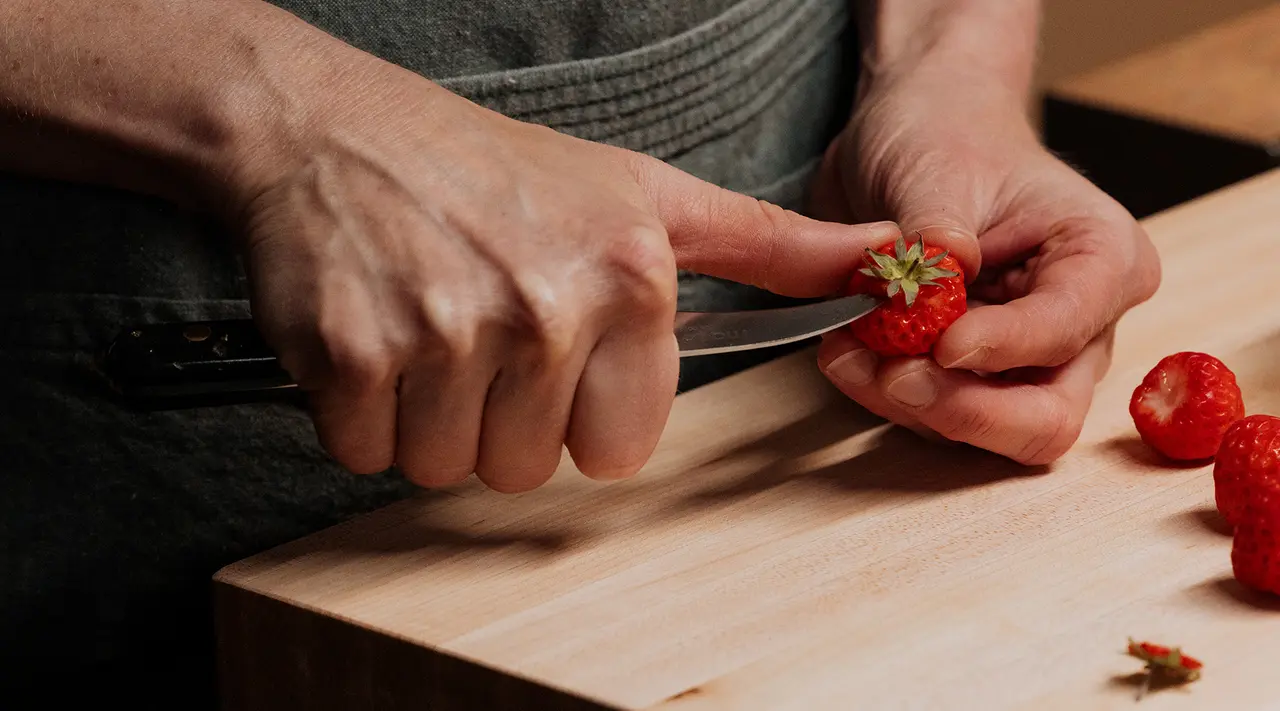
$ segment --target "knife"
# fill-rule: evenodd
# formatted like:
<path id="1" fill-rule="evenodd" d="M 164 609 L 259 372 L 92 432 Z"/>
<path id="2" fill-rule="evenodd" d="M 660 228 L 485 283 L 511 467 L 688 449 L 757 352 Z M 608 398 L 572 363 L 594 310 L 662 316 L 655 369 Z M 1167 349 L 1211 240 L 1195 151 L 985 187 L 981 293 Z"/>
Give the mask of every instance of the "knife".
<path id="1" fill-rule="evenodd" d="M 115 392 L 132 401 L 158 406 L 204 398 L 225 402 L 252 399 L 297 387 L 250 319 L 146 324 L 124 329 L 99 356 L 97 366 Z M 871 312 L 881 301 L 869 295 L 854 295 L 802 305 L 758 310 L 718 312 L 677 312 L 674 329 L 680 357 L 738 352 L 795 343 L 844 326 Z"/>

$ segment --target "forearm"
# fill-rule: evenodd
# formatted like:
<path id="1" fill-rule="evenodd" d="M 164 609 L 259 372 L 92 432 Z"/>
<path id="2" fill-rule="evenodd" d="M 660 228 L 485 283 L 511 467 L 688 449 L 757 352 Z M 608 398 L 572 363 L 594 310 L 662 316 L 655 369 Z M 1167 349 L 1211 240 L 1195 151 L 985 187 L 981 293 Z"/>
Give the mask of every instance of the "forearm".
<path id="1" fill-rule="evenodd" d="M 249 155 L 279 122 L 287 120 L 293 98 L 281 89 L 280 69 L 330 42 L 328 37 L 264 2 L 247 0 L 5 0 L 0 7 L 0 170 L 113 186 L 201 206 L 220 200 L 238 156 Z"/>
<path id="2" fill-rule="evenodd" d="M 872 82 L 893 80 L 906 73 L 924 71 L 951 80 L 972 79 L 1023 104 L 1029 98 L 1037 50 L 1040 10 L 1039 0 L 854 0 L 859 18 L 859 29 L 864 50 L 864 76 Z"/>

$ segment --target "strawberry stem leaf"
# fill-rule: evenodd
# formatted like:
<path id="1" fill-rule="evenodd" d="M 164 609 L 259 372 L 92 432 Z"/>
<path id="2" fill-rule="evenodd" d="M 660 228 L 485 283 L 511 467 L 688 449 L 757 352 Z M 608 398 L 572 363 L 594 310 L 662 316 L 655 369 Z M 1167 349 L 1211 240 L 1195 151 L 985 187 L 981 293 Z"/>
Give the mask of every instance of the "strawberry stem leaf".
<path id="1" fill-rule="evenodd" d="M 885 254 L 875 250 L 866 249 L 870 262 L 866 267 L 859 270 L 862 274 L 884 280 L 886 284 L 886 293 L 891 298 L 901 292 L 908 307 L 913 305 L 922 286 L 941 286 L 934 280 L 959 276 L 957 272 L 936 266 L 949 254 L 945 251 L 925 259 L 923 238 L 917 239 L 908 248 L 904 237 L 900 236 L 895 242 L 893 255 Z"/>

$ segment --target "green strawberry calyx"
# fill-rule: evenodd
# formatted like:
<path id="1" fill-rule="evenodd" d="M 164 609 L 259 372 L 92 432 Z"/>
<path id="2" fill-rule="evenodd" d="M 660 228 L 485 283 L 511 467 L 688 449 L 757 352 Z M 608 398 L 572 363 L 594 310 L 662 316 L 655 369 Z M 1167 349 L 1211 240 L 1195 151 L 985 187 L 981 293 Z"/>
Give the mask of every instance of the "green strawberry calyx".
<path id="1" fill-rule="evenodd" d="M 1160 671 L 1192 681 L 1199 679 L 1201 666 L 1198 660 L 1183 655 L 1179 647 L 1168 648 L 1139 643 L 1130 638 L 1128 642 L 1127 653 L 1147 663 L 1153 671 Z"/>
<path id="2" fill-rule="evenodd" d="M 1126 653 L 1145 662 L 1145 670 L 1140 687 L 1137 693 L 1137 699 L 1141 700 L 1151 688 L 1154 681 L 1181 683 L 1194 682 L 1200 678 L 1202 664 L 1199 660 L 1182 653 L 1179 647 L 1165 647 L 1144 642 L 1140 643 L 1129 638 Z"/>
<path id="3" fill-rule="evenodd" d="M 865 250 L 873 264 L 859 270 L 862 274 L 887 281 L 886 292 L 890 299 L 902 291 L 907 307 L 912 306 L 921 287 L 938 285 L 936 279 L 960 276 L 957 272 L 941 268 L 937 266 L 949 253 L 945 251 L 926 259 L 924 255 L 923 238 L 916 240 L 909 248 L 901 235 L 895 243 L 893 255 L 885 254 L 869 248 Z"/>

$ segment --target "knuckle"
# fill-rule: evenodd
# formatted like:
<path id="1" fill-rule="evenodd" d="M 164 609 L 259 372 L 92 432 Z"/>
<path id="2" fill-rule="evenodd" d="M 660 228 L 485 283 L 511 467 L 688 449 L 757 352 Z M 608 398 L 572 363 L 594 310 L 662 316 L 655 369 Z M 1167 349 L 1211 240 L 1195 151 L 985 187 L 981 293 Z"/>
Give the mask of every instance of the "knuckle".
<path id="1" fill-rule="evenodd" d="M 989 441 L 997 434 L 999 426 L 992 413 L 984 408 L 968 408 L 949 414 L 944 424 L 940 425 L 938 432 L 949 439 L 976 445 Z"/>
<path id="2" fill-rule="evenodd" d="M 1028 314 L 1022 325 L 1020 336 L 1033 343 L 1038 340 L 1041 344 L 1037 365 L 1048 367 L 1058 366 L 1074 358 L 1089 344 L 1100 329 L 1091 315 L 1093 310 L 1086 307 L 1078 293 L 1069 289 L 1061 289 L 1054 293 L 1054 308 L 1046 308 L 1040 312 Z M 1046 334 L 1045 325 L 1050 326 Z"/>
<path id="3" fill-rule="evenodd" d="M 1134 280 L 1136 296 L 1135 303 L 1142 303 L 1153 297 L 1159 289 L 1163 279 L 1163 267 L 1157 250 L 1154 245 L 1143 233 L 1138 268 L 1138 274 Z"/>
<path id="4" fill-rule="evenodd" d="M 1052 367 L 1064 364 L 1079 355 L 1091 340 L 1090 334 L 1078 329 L 1073 329 L 1072 331 L 1065 333 L 1052 347 L 1045 361 L 1045 366 Z"/>
<path id="5" fill-rule="evenodd" d="M 539 356 L 546 361 L 557 362 L 568 358 L 579 338 L 580 313 L 581 305 L 567 300 L 561 290 L 554 288 L 542 278 L 535 279 L 527 277 L 518 281 L 516 287 L 518 303 L 515 308 L 520 314 L 521 329 L 536 343 Z"/>
<path id="6" fill-rule="evenodd" d="M 794 213 L 776 204 L 763 199 L 755 199 L 754 204 L 761 220 L 770 226 L 770 233 L 780 235 L 788 231 L 791 227 Z"/>
<path id="7" fill-rule="evenodd" d="M 426 293 L 421 297 L 418 312 L 419 327 L 427 334 L 431 346 L 423 357 L 447 369 L 464 367 L 473 360 L 480 347 L 481 321 L 473 309 L 467 308 L 456 300 L 437 293 Z"/>
<path id="8" fill-rule="evenodd" d="M 664 229 L 650 224 L 639 224 L 630 227 L 610 243 L 607 256 L 608 266 L 621 299 L 634 311 L 655 316 L 663 316 L 675 310 L 678 287 L 675 259 Z"/>
<path id="9" fill-rule="evenodd" d="M 755 210 L 758 214 L 755 224 L 764 226 L 759 231 L 758 243 L 752 245 L 752 260 L 756 265 L 750 278 L 751 283 L 770 289 L 770 278 L 775 272 L 775 263 L 779 250 L 785 249 L 794 225 L 795 213 L 773 203 L 760 199 L 753 200 Z"/>
<path id="10" fill-rule="evenodd" d="M 1023 465 L 1034 466 L 1049 464 L 1065 454 L 1078 438 L 1083 428 L 1083 419 L 1071 413 L 1063 405 L 1058 405 L 1043 417 L 1034 421 L 1039 423 L 1039 428 L 1020 450 L 1011 454 L 1013 459 Z"/>
<path id="11" fill-rule="evenodd" d="M 330 331 L 321 334 L 321 340 L 333 377 L 340 388 L 360 392 L 369 392 L 384 387 L 396 377 L 395 361 L 389 349 L 373 339 L 364 339 L 347 333 Z"/>

